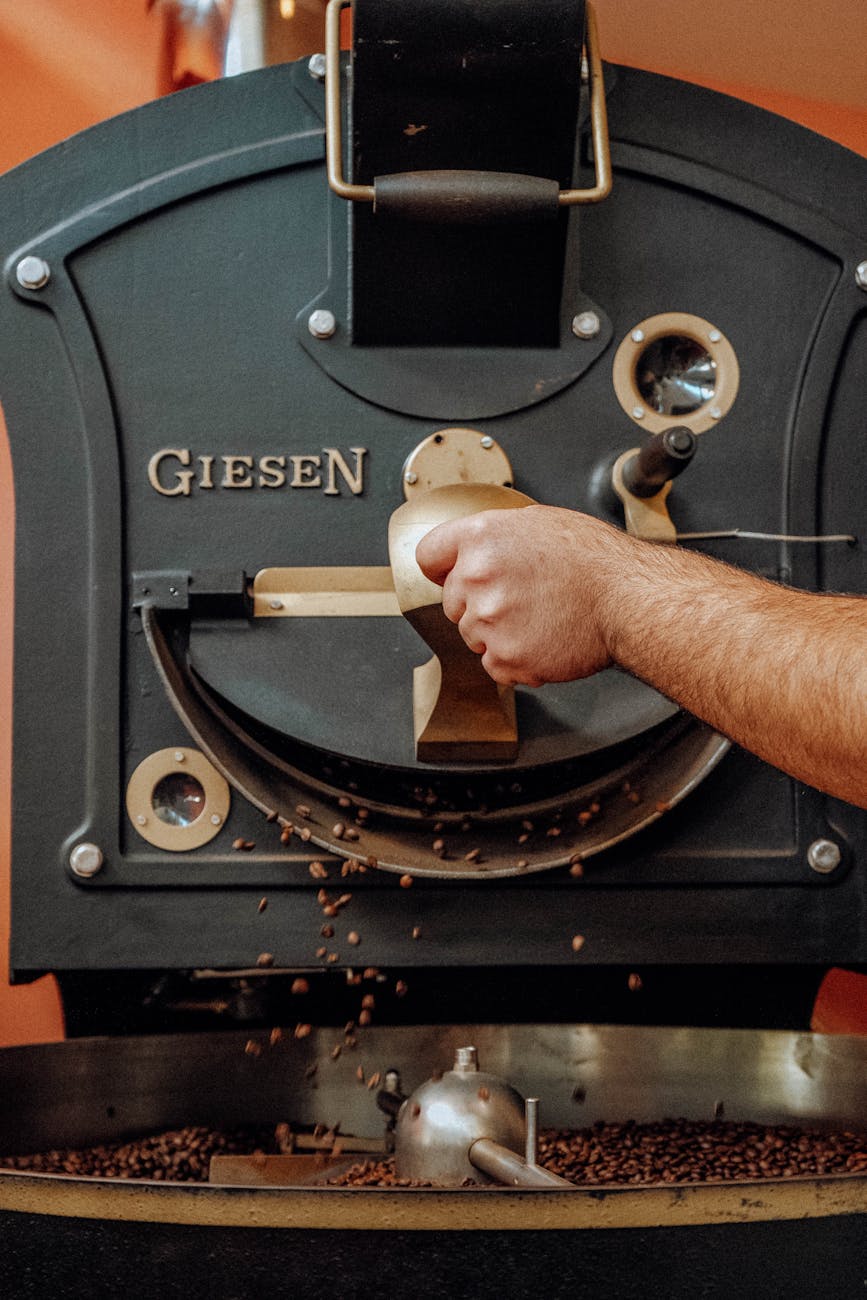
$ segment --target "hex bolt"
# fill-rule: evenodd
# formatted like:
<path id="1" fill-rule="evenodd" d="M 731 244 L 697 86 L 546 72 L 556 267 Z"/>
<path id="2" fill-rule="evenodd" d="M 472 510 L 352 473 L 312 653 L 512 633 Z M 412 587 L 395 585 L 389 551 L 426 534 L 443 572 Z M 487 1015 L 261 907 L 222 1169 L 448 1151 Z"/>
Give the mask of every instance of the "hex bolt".
<path id="1" fill-rule="evenodd" d="M 16 266 L 16 278 L 20 286 L 29 290 L 39 290 L 49 281 L 51 275 L 49 264 L 42 258 L 32 255 L 28 255 L 21 259 Z"/>
<path id="2" fill-rule="evenodd" d="M 101 870 L 104 864 L 104 857 L 101 849 L 95 844 L 88 842 L 81 842 L 70 851 L 69 864 L 73 873 L 82 878 L 91 878 Z"/>
<path id="3" fill-rule="evenodd" d="M 835 842 L 821 838 L 812 842 L 807 851 L 807 858 L 808 864 L 813 871 L 822 874 L 828 874 L 834 871 L 840 864 L 842 857 L 840 848 Z"/>
<path id="4" fill-rule="evenodd" d="M 312 312 L 308 320 L 308 328 L 311 334 L 316 338 L 325 340 L 333 336 L 337 327 L 335 318 L 332 312 L 326 309 L 318 309 Z"/>
<path id="5" fill-rule="evenodd" d="M 601 322 L 597 313 L 593 311 L 585 311 L 573 317 L 571 326 L 573 334 L 577 337 L 583 339 L 590 339 L 595 337 L 599 334 L 601 327 Z"/>
<path id="6" fill-rule="evenodd" d="M 311 77 L 318 81 L 325 81 L 327 64 L 325 54 L 321 52 L 316 52 L 308 59 L 308 72 Z"/>

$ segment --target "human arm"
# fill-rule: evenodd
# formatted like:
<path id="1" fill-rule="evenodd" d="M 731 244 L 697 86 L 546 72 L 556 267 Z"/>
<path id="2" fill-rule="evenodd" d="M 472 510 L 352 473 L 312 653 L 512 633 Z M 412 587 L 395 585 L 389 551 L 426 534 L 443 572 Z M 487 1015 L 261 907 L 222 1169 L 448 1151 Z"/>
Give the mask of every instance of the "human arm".
<path id="1" fill-rule="evenodd" d="M 867 598 L 807 593 L 774 584 L 700 554 L 636 539 L 594 518 L 554 507 L 533 506 L 519 510 L 493 511 L 440 525 L 420 542 L 416 557 L 427 576 L 443 585 L 443 607 L 495 681 L 533 685 L 584 677 L 615 662 L 764 760 L 837 797 L 867 808 Z"/>

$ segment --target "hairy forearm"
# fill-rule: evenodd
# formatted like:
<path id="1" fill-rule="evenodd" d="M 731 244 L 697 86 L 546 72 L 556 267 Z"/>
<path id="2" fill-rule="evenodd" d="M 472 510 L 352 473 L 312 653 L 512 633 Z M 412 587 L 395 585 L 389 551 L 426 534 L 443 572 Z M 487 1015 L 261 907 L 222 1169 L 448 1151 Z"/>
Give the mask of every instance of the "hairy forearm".
<path id="1" fill-rule="evenodd" d="M 867 600 L 856 597 L 812 594 L 781 587 L 697 554 L 625 538 L 608 548 L 597 585 L 597 611 L 606 647 L 615 661 L 757 755 L 802 780 L 863 807 L 867 801 Z"/>

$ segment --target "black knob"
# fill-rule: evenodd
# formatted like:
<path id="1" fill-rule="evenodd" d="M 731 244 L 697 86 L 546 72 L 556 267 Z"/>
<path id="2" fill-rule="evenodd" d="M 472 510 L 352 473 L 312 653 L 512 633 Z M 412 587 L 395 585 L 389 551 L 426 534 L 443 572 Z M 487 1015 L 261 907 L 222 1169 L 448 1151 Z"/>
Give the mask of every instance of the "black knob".
<path id="1" fill-rule="evenodd" d="M 643 498 L 655 495 L 665 484 L 683 471 L 690 462 L 695 453 L 697 445 L 696 435 L 686 426 L 674 426 L 655 436 L 623 466 L 622 479 L 625 488 L 634 495 Z"/>

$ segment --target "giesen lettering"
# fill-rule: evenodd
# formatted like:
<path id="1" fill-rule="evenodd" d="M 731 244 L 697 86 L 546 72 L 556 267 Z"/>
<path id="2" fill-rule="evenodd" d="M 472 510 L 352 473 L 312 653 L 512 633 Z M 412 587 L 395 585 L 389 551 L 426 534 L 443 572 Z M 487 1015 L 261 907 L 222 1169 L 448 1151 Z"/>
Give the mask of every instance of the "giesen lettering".
<path id="1" fill-rule="evenodd" d="M 250 489 L 309 488 L 320 489 L 324 495 L 341 495 L 340 479 L 354 496 L 363 492 L 365 448 L 352 447 L 347 450 L 354 459 L 354 470 L 337 448 L 324 447 L 321 454 L 267 455 L 258 458 L 241 454 L 193 456 L 189 448 L 163 448 L 152 455 L 148 463 L 148 481 L 156 492 L 166 497 L 191 496 L 194 487 L 200 490 L 221 489 Z"/>

